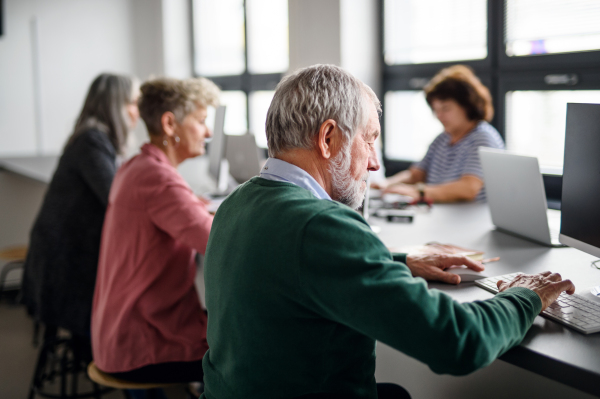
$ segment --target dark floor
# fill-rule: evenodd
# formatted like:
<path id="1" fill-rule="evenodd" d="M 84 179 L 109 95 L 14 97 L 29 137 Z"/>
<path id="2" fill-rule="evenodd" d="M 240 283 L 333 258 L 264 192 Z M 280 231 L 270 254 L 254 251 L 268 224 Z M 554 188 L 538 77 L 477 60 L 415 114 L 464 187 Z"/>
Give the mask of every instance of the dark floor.
<path id="1" fill-rule="evenodd" d="M 14 294 L 9 293 L 0 299 L 0 399 L 26 399 L 37 356 L 38 349 L 32 345 L 33 329 L 33 322 L 27 315 L 24 308 L 14 304 Z M 169 399 L 186 399 L 185 387 L 181 386 L 175 386 L 167 389 L 167 395 Z M 109 399 L 118 399 L 125 398 L 124 394 L 117 390 L 102 397 Z M 80 388 L 85 389 L 92 386 L 83 375 L 80 380 Z"/>

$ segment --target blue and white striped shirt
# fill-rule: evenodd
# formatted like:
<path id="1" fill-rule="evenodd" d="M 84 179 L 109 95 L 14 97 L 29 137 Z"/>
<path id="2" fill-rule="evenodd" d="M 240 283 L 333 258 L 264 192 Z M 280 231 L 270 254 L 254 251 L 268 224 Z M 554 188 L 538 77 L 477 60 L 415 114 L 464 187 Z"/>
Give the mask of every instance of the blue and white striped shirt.
<path id="1" fill-rule="evenodd" d="M 451 136 L 445 132 L 441 133 L 430 145 L 426 154 L 422 161 L 412 166 L 426 171 L 426 184 L 442 184 L 457 180 L 466 175 L 473 175 L 483 180 L 483 173 L 478 151 L 480 146 L 500 149 L 504 149 L 504 142 L 495 128 L 483 120 L 470 132 L 455 144 L 450 144 Z M 486 200 L 485 189 L 482 188 L 475 200 Z"/>

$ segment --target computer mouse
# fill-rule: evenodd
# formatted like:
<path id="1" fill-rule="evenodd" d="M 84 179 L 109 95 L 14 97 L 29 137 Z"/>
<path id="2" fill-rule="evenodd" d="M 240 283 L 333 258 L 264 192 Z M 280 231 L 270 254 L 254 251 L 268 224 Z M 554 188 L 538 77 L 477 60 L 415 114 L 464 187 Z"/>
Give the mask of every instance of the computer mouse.
<path id="1" fill-rule="evenodd" d="M 485 278 L 490 277 L 483 272 L 477 272 L 464 266 L 460 267 L 455 267 L 445 270 L 448 272 L 459 275 L 461 278 L 461 282 L 472 282 L 476 280 Z"/>

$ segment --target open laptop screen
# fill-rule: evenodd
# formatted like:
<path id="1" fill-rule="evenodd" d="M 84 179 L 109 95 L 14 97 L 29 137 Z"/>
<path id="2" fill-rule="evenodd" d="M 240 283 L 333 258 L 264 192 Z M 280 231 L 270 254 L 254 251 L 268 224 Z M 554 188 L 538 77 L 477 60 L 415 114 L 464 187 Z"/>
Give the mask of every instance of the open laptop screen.
<path id="1" fill-rule="evenodd" d="M 220 106 L 216 108 L 215 119 L 212 140 L 211 138 L 208 151 L 209 153 L 209 173 L 218 183 L 220 176 L 221 170 L 221 162 L 225 155 L 225 142 L 226 138 L 224 132 L 224 126 L 226 106 Z"/>

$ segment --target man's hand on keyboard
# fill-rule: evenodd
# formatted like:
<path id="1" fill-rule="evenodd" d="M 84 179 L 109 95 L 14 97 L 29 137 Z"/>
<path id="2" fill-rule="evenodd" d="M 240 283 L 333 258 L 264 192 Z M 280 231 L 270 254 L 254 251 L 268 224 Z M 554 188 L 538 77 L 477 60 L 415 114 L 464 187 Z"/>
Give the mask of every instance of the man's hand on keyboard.
<path id="1" fill-rule="evenodd" d="M 544 311 L 550 304 L 554 302 L 564 290 L 567 294 L 572 295 L 575 291 L 575 287 L 570 280 L 563 280 L 559 273 L 545 272 L 533 275 L 522 274 L 517 276 L 514 280 L 508 282 L 500 280 L 496 283 L 500 292 L 501 292 L 511 287 L 523 287 L 528 288 L 537 293 L 541 300 L 542 304 L 542 311 Z"/>
<path id="2" fill-rule="evenodd" d="M 485 268 L 480 262 L 474 261 L 464 256 L 441 254 L 416 254 L 407 256 L 407 265 L 411 271 L 413 276 L 420 277 L 430 281 L 440 281 L 451 284 L 460 284 L 460 277 L 456 274 L 444 271 L 452 266 L 466 266 L 471 269 L 479 272 L 484 270 Z"/>

